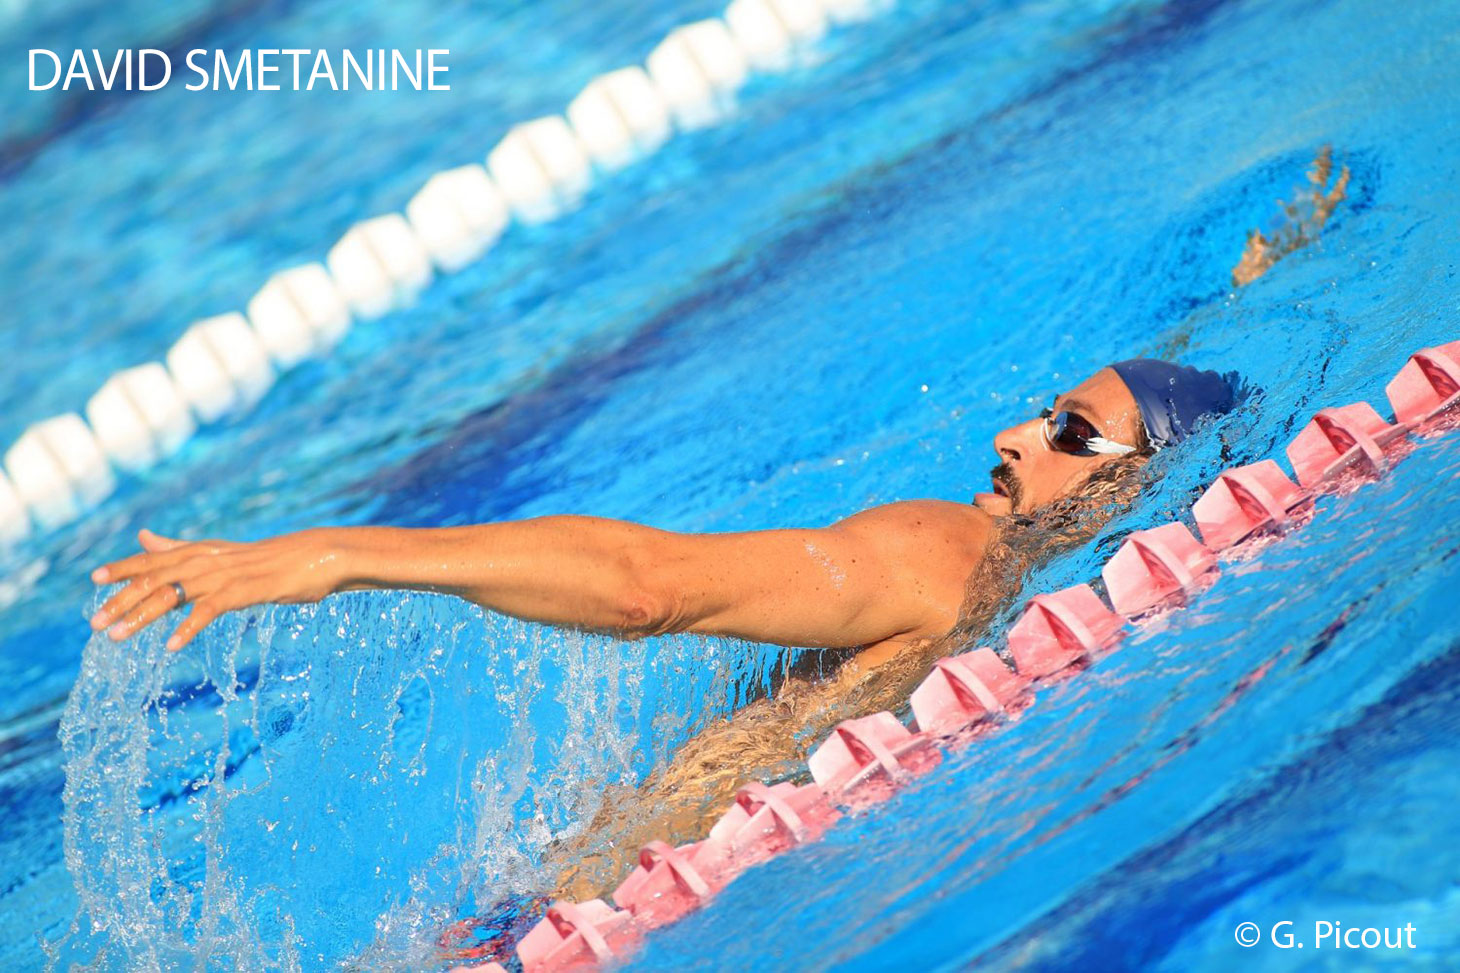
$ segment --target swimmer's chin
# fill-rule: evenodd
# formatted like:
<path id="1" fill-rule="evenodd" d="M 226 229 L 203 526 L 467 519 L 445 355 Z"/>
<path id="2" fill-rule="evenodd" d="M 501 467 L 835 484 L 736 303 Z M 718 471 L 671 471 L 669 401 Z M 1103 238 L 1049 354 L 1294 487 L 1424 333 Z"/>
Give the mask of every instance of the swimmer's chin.
<path id="1" fill-rule="evenodd" d="M 973 505 L 995 517 L 1007 516 L 1013 513 L 1013 505 L 1010 498 L 997 493 L 987 492 L 983 492 L 974 494 Z"/>

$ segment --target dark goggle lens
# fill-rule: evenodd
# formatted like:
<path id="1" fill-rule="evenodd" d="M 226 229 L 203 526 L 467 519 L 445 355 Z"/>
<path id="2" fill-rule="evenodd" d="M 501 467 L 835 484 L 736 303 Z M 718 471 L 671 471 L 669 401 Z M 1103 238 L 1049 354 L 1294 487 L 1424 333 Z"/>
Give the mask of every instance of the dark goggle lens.
<path id="1" fill-rule="evenodd" d="M 1052 409 L 1046 408 L 1040 413 L 1046 424 L 1046 434 L 1051 446 L 1064 453 L 1080 454 L 1089 452 L 1089 440 L 1096 438 L 1100 435 L 1089 422 L 1080 415 L 1065 411 L 1055 413 Z"/>

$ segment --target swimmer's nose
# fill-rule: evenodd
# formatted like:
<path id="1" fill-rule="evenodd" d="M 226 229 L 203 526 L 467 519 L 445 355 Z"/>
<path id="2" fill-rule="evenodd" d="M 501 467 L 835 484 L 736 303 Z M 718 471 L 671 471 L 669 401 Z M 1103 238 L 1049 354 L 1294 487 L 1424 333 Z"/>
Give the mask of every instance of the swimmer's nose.
<path id="1" fill-rule="evenodd" d="M 996 435 L 994 442 L 994 447 L 1001 459 L 1007 462 L 1017 461 L 1020 457 L 1018 450 L 1012 445 L 1013 441 L 1012 437 L 1013 429 L 1005 429 Z"/>
<path id="2" fill-rule="evenodd" d="M 994 441 L 994 447 L 1003 460 L 1011 463 L 1019 461 L 1025 453 L 1031 453 L 1037 444 L 1038 428 L 1041 420 L 1036 419 L 1004 430 L 997 434 Z"/>

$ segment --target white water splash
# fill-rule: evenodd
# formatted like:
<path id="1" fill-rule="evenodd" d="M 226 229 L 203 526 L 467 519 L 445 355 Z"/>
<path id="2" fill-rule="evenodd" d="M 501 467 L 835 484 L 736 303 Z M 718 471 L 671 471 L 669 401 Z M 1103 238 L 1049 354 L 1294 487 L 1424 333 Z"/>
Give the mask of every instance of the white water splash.
<path id="1" fill-rule="evenodd" d="M 125 644 L 92 637 L 60 729 L 66 759 L 65 856 L 81 904 L 71 935 L 48 947 L 52 968 L 307 970 L 325 968 L 418 969 L 437 964 L 436 940 L 445 923 L 515 893 L 543 890 L 553 878 L 543 863 L 546 848 L 591 820 L 608 786 L 636 784 L 697 727 L 763 686 L 780 657 L 745 645 L 700 639 L 658 639 L 635 643 L 552 631 L 503 619 L 443 596 L 391 592 L 338 595 L 319 606 L 267 608 L 225 618 L 179 656 L 164 652 L 162 625 Z"/>

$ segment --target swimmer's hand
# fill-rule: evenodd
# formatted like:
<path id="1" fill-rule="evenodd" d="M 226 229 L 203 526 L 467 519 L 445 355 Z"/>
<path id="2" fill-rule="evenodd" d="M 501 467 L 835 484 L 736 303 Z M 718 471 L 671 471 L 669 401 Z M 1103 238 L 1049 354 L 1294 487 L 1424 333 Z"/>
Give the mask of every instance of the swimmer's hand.
<path id="1" fill-rule="evenodd" d="M 1330 187 L 1333 168 L 1331 147 L 1324 145 L 1317 155 L 1308 173 L 1309 190 L 1295 197 L 1293 203 L 1279 202 L 1283 212 L 1282 222 L 1270 235 L 1254 229 L 1248 235 L 1243 254 L 1231 274 L 1233 285 L 1239 287 L 1252 283 L 1285 256 L 1307 245 L 1316 239 L 1338 206 L 1346 197 L 1351 175 L 1349 167 L 1344 165 Z"/>
<path id="2" fill-rule="evenodd" d="M 128 638 L 180 605 L 174 583 L 181 585 L 192 610 L 167 640 L 167 650 L 178 651 L 222 613 L 260 604 L 314 602 L 336 590 L 335 556 L 320 531 L 305 531 L 245 544 L 215 540 L 190 542 L 167 538 L 143 528 L 138 536 L 144 552 L 102 566 L 91 573 L 94 584 L 126 583 L 89 621 L 94 632 L 106 629 L 113 641 Z"/>

